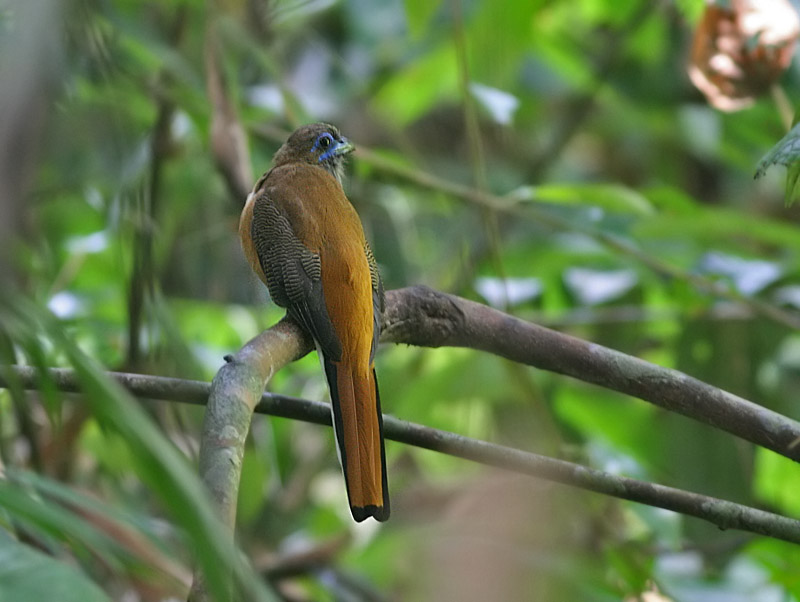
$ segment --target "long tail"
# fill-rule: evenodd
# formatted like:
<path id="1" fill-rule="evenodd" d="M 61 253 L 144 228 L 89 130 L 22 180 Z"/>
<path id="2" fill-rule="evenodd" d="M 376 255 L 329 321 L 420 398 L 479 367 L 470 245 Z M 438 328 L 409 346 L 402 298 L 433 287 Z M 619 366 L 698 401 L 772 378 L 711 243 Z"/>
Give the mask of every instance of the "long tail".
<path id="1" fill-rule="evenodd" d="M 390 514 L 381 408 L 375 371 L 371 369 L 365 374 L 359 374 L 356 369 L 340 362 L 331 362 L 322 358 L 331 394 L 333 422 L 340 459 L 343 469 L 351 512 L 355 521 L 360 522 L 371 516 L 380 521 L 386 521 Z"/>

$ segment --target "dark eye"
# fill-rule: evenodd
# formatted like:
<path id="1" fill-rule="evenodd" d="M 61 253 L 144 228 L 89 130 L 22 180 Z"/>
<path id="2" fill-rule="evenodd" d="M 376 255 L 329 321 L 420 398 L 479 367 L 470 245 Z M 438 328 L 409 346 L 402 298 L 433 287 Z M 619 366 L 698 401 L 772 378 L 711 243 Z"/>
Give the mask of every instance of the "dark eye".
<path id="1" fill-rule="evenodd" d="M 321 149 L 325 150 L 329 148 L 332 142 L 332 138 L 327 134 L 321 135 L 318 141 L 318 144 Z"/>

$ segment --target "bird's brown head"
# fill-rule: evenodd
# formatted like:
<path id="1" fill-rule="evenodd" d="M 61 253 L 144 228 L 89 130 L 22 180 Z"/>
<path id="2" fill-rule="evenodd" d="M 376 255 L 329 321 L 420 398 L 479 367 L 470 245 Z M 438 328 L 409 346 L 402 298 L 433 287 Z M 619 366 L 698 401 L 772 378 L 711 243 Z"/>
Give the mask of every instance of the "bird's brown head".
<path id="1" fill-rule="evenodd" d="M 273 160 L 275 166 L 291 163 L 301 162 L 323 167 L 341 182 L 346 155 L 353 151 L 355 147 L 346 138 L 341 135 L 336 127 L 323 123 L 316 123 L 303 126 L 294 131 L 277 152 Z"/>

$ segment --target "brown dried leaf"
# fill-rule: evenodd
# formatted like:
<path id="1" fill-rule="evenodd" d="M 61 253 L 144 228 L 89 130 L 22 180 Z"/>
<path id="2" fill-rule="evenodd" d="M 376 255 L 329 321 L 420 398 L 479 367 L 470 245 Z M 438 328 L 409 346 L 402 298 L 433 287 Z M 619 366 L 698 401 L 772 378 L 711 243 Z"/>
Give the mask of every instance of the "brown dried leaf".
<path id="1" fill-rule="evenodd" d="M 695 32 L 688 72 L 693 84 L 704 93 L 712 106 L 725 111 L 735 111 L 748 107 L 777 80 L 790 63 L 800 28 L 800 19 L 789 0 L 730 0 L 727 7 L 709 3 Z"/>

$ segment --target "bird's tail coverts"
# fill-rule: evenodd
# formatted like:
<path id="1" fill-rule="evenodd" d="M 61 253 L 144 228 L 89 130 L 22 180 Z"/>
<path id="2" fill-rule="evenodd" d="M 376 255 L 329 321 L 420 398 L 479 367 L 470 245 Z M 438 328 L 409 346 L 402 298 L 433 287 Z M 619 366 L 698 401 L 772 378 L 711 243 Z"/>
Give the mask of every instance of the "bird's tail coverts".
<path id="1" fill-rule="evenodd" d="M 323 363 L 331 394 L 333 421 L 337 445 L 345 478 L 351 511 L 355 520 L 359 522 L 371 516 L 380 521 L 388 520 L 390 514 L 381 410 L 376 377 L 373 368 L 360 371 L 341 362 L 332 362 L 323 357 Z"/>

